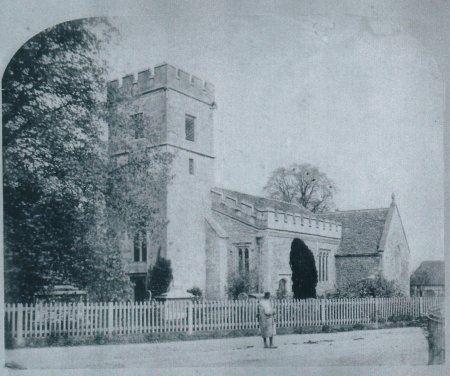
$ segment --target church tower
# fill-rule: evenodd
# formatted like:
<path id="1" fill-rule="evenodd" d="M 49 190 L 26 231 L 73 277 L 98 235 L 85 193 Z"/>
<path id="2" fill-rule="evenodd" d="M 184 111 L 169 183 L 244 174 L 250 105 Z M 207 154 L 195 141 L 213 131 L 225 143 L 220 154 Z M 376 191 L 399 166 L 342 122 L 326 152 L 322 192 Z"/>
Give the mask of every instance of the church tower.
<path id="1" fill-rule="evenodd" d="M 210 190 L 214 183 L 213 114 L 215 106 L 213 85 L 168 64 L 162 64 L 154 68 L 153 73 L 150 69 L 139 73 L 136 81 L 134 75 L 124 76 L 121 87 L 117 80 L 108 83 L 108 100 L 117 101 L 123 112 L 133 120 L 129 130 L 109 129 L 110 157 L 119 164 L 126 163 L 127 151 L 122 150 L 117 145 L 127 137 L 131 143 L 143 143 L 148 147 L 155 148 L 172 153 L 174 157 L 171 168 L 172 179 L 164 188 L 164 197 L 159 204 L 161 216 L 168 222 L 158 239 L 153 239 L 146 235 L 145 242 L 146 250 L 142 250 L 141 255 L 136 261 L 136 254 L 130 234 L 124 236 L 127 240 L 123 243 L 124 255 L 128 263 L 128 272 L 134 280 L 141 284 L 149 265 L 155 262 L 158 253 L 171 261 L 173 272 L 173 290 L 184 291 L 195 286 L 205 289 L 205 216 L 210 208 Z M 130 99 L 121 102 L 120 98 Z M 143 252 L 147 252 L 146 256 L 142 258 Z M 135 295 L 140 293 L 135 290 Z"/>

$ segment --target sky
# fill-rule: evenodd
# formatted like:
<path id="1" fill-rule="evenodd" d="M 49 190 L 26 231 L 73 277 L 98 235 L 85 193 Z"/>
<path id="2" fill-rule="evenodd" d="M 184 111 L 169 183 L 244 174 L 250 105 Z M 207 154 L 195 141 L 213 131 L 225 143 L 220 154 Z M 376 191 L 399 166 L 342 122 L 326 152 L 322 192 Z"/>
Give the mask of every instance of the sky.
<path id="1" fill-rule="evenodd" d="M 437 62 L 418 40 L 394 20 L 347 15 L 333 16 L 322 15 L 282 16 L 269 14 L 246 16 L 231 16 L 217 19 L 186 10 L 166 17 L 128 17 L 113 20 L 123 36 L 119 44 L 111 49 L 109 58 L 113 65 L 110 78 L 115 78 L 166 62 L 215 84 L 217 107 L 214 120 L 215 134 L 216 182 L 218 186 L 260 195 L 269 175 L 275 168 L 296 163 L 311 163 L 327 174 L 334 182 L 339 191 L 334 200 L 339 210 L 388 207 L 394 192 L 411 249 L 411 272 L 424 259 L 443 259 L 444 224 L 443 203 L 443 154 L 444 80 Z"/>
<path id="2" fill-rule="evenodd" d="M 26 12 L 13 1 L 3 1 L 0 39 L 2 43 L 1 62 L 4 67 L 15 51 L 32 35 L 59 22 L 92 15 L 126 16 L 112 19 L 122 35 L 119 45 L 111 46 L 108 58 L 112 64 L 111 79 L 152 67 L 164 61 L 213 83 L 216 89 L 215 134 L 216 182 L 218 186 L 260 195 L 272 169 L 294 163 L 312 163 L 333 179 L 338 190 L 335 201 L 339 210 L 388 207 L 394 191 L 411 250 L 410 272 L 424 259 L 442 259 L 444 246 L 444 184 L 443 133 L 445 120 L 445 85 L 448 80 L 448 57 L 441 46 L 446 46 L 446 32 L 435 25 L 446 16 L 441 10 L 445 0 L 433 0 L 427 7 L 420 1 L 295 1 L 138 2 L 97 1 L 79 1 L 60 2 L 54 1 L 29 2 Z"/>

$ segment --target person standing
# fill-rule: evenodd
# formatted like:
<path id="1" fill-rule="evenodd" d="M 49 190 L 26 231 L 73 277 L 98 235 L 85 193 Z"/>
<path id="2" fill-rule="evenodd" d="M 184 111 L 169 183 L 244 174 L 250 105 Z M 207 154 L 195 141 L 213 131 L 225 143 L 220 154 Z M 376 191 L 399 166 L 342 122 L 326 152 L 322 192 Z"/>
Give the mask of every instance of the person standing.
<path id="1" fill-rule="evenodd" d="M 277 348 L 273 344 L 273 337 L 276 333 L 276 330 L 274 316 L 274 310 L 271 303 L 270 298 L 270 293 L 265 291 L 264 298 L 260 302 L 258 308 L 258 317 L 260 328 L 261 334 L 263 338 L 264 344 L 264 348 Z M 267 344 L 267 338 L 269 338 L 269 347 Z"/>

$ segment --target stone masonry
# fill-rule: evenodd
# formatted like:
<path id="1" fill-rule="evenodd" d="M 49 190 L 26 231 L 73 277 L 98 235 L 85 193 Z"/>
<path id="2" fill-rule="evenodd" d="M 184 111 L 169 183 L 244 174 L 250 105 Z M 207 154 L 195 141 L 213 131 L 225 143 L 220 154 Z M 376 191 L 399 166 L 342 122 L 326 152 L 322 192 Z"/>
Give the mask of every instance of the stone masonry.
<path id="1" fill-rule="evenodd" d="M 397 207 L 393 201 L 390 208 L 377 212 L 375 220 L 368 214 L 368 221 L 352 220 L 352 214 L 340 212 L 317 216 L 306 209 L 293 204 L 259 197 L 216 187 L 214 179 L 214 134 L 213 114 L 216 107 L 213 85 L 168 64 L 163 64 L 152 69 L 124 77 L 121 84 L 118 80 L 108 83 L 108 100 L 116 105 L 115 110 L 130 116 L 142 114 L 144 121 L 142 132 L 138 138 L 132 129 L 109 126 L 110 158 L 119 166 L 126 163 L 128 154 L 138 145 L 171 152 L 175 156 L 172 167 L 173 180 L 164 189 L 164 197 L 155 203 L 167 225 L 161 232 L 153 236 L 147 235 L 147 261 L 134 261 L 132 235 L 124 228 L 121 246 L 130 278 L 144 277 L 149 266 L 155 262 L 158 254 L 171 260 L 174 277 L 171 289 L 183 292 L 195 286 L 201 288 L 208 299 L 227 299 L 228 289 L 240 273 L 245 272 L 250 279 L 252 292 L 270 291 L 274 295 L 280 287 L 285 284 L 288 297 L 291 292 L 291 272 L 289 264 L 290 247 L 294 238 L 302 239 L 314 255 L 319 276 L 317 294 L 321 295 L 349 282 L 381 273 L 387 278 L 396 281 L 405 291 L 409 289 L 408 267 L 409 249 Z M 345 253 L 349 245 L 359 244 L 361 251 Z"/>

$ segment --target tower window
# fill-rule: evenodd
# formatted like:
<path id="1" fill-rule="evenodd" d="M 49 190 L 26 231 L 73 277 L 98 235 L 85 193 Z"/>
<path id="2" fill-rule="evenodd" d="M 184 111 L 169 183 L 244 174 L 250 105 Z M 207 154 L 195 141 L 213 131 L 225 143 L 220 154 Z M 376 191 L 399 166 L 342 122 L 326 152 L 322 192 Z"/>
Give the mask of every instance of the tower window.
<path id="1" fill-rule="evenodd" d="M 140 260 L 140 238 L 139 233 L 136 233 L 134 236 L 133 246 L 134 252 L 134 260 L 135 262 L 139 262 Z"/>
<path id="2" fill-rule="evenodd" d="M 186 140 L 191 141 L 195 141 L 195 117 L 185 114 L 185 136 Z"/>
<path id="3" fill-rule="evenodd" d="M 146 262 L 147 260 L 147 235 L 145 229 L 144 229 L 141 234 L 141 258 L 143 262 Z"/>
<path id="4" fill-rule="evenodd" d="M 191 157 L 189 160 L 189 174 L 194 175 L 194 161 Z"/>
<path id="5" fill-rule="evenodd" d="M 138 113 L 131 116 L 132 118 L 132 124 L 134 131 L 134 135 L 135 139 L 145 138 L 144 137 L 144 130 L 143 113 Z"/>
<path id="6" fill-rule="evenodd" d="M 146 262 L 147 260 L 147 234 L 145 229 L 140 230 L 142 231 L 137 231 L 134 236 L 133 243 L 134 256 L 133 258 L 134 262 Z"/>

